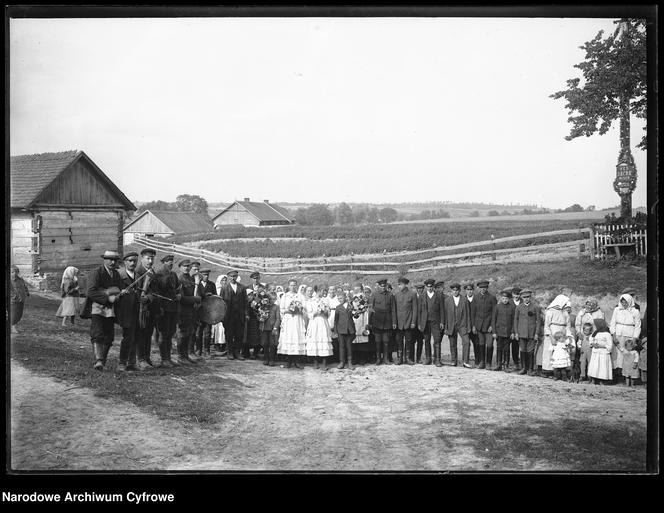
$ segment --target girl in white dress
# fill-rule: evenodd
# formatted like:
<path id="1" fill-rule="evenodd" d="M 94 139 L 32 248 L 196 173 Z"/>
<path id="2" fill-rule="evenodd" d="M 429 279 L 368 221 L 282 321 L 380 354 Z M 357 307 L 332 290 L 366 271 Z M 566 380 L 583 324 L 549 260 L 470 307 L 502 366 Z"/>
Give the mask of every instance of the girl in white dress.
<path id="1" fill-rule="evenodd" d="M 611 355 L 614 369 L 621 369 L 614 371 L 617 379 L 622 375 L 624 349 L 626 340 L 631 338 L 638 339 L 641 331 L 641 323 L 640 312 L 634 307 L 634 300 L 632 296 L 628 294 L 623 294 L 620 298 L 619 305 L 614 310 L 610 323 L 609 329 L 614 338 L 614 345 Z"/>
<path id="2" fill-rule="evenodd" d="M 588 368 L 588 377 L 593 379 L 594 384 L 602 384 L 602 380 L 612 380 L 613 376 L 613 369 L 611 356 L 611 352 L 613 348 L 613 338 L 604 319 L 594 319 L 595 330 L 591 338 L 590 344 L 592 351 Z"/>
<path id="3" fill-rule="evenodd" d="M 65 321 L 69 318 L 72 325 L 75 324 L 75 316 L 78 315 L 80 307 L 80 296 L 78 280 L 78 274 L 79 270 L 73 266 L 69 266 L 64 271 L 61 282 L 62 301 L 56 313 L 56 317 L 62 317 L 62 326 L 65 326 Z"/>
<path id="4" fill-rule="evenodd" d="M 281 317 L 281 329 L 277 351 L 279 354 L 283 354 L 287 356 L 287 368 L 295 367 L 303 368 L 296 360 L 297 356 L 306 354 L 305 325 L 304 297 L 296 292 L 297 286 L 297 280 L 290 280 L 288 284 L 288 291 L 284 293 L 279 302 Z"/>
<path id="5" fill-rule="evenodd" d="M 307 302 L 307 306 L 310 316 L 310 321 L 307 328 L 306 337 L 306 355 L 315 357 L 315 366 L 318 370 L 320 366 L 320 360 L 322 357 L 322 369 L 327 372 L 327 357 L 333 355 L 333 347 L 331 341 L 331 330 L 328 322 L 329 310 L 329 303 L 326 298 L 319 297 L 316 293 Z"/>
<path id="6" fill-rule="evenodd" d="M 221 321 L 217 323 L 212 325 L 211 330 L 211 336 L 212 342 L 221 352 L 222 346 L 226 344 L 224 327 Z M 227 276 L 224 274 L 217 277 L 216 282 L 215 282 L 217 293 L 220 294 L 222 288 L 227 282 Z"/>

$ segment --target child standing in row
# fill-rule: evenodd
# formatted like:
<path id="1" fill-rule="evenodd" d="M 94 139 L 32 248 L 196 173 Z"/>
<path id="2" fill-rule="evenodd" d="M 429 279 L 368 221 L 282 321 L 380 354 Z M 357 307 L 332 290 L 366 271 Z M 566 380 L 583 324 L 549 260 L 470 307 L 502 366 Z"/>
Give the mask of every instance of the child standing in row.
<path id="1" fill-rule="evenodd" d="M 577 334 L 578 339 L 577 341 L 579 353 L 580 377 L 583 381 L 587 380 L 587 371 L 592 353 L 592 347 L 590 346 L 592 333 L 593 333 L 593 324 L 588 322 L 583 324 L 581 332 Z"/>
<path id="2" fill-rule="evenodd" d="M 625 385 L 631 387 L 633 384 L 633 380 L 639 378 L 638 361 L 639 363 L 639 354 L 636 350 L 636 343 L 635 339 L 629 338 L 624 342 L 623 361 L 622 374 L 625 379 Z"/>
<path id="3" fill-rule="evenodd" d="M 588 367 L 588 376 L 593 379 L 594 384 L 602 384 L 602 381 L 611 381 L 613 378 L 613 367 L 611 353 L 614 346 L 613 339 L 608 326 L 604 319 L 594 319 L 595 330 L 590 341 L 590 346 L 592 349 L 590 361 Z"/>
<path id="4" fill-rule="evenodd" d="M 354 319 L 352 313 L 352 294 L 339 290 L 338 297 L 340 304 L 335 308 L 334 331 L 337 335 L 339 339 L 339 344 L 340 362 L 337 369 L 343 369 L 346 364 L 346 354 L 348 357 L 348 370 L 354 370 L 353 359 L 352 342 L 356 334 Z"/>
<path id="5" fill-rule="evenodd" d="M 574 343 L 570 338 L 565 338 L 565 333 L 557 330 L 553 335 L 549 349 L 550 355 L 550 364 L 553 370 L 555 381 L 562 379 L 567 380 L 571 378 L 571 369 L 572 361 L 570 355 L 571 351 L 575 350 Z"/>
<path id="6" fill-rule="evenodd" d="M 275 365 L 281 318 L 280 309 L 276 293 L 270 292 L 268 295 L 270 302 L 269 310 L 267 310 L 267 315 L 262 314 L 260 321 L 260 338 L 264 353 L 264 360 L 263 365 L 271 366 Z"/>
<path id="7" fill-rule="evenodd" d="M 647 386 L 647 337 L 644 337 L 641 341 L 641 349 L 639 355 L 639 359 L 638 366 L 640 373 L 640 378 L 642 383 Z"/>

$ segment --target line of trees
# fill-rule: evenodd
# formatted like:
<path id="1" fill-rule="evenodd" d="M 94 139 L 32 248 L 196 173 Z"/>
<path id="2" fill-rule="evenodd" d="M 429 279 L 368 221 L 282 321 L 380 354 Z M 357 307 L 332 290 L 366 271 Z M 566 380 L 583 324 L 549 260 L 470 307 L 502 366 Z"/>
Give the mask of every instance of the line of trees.
<path id="1" fill-rule="evenodd" d="M 176 197 L 176 202 L 169 202 L 161 200 L 154 200 L 141 205 L 135 213 L 139 214 L 146 210 L 189 212 L 194 212 L 206 216 L 209 220 L 210 218 L 208 211 L 208 204 L 205 199 L 197 195 L 183 194 Z"/>
<path id="2" fill-rule="evenodd" d="M 386 207 L 380 209 L 376 207 L 370 207 L 358 205 L 351 208 L 347 203 L 343 202 L 331 209 L 327 204 L 313 204 L 306 208 L 300 207 L 294 213 L 295 222 L 300 225 L 327 226 L 335 224 L 342 225 L 372 223 L 388 223 L 398 220 L 399 214 L 394 208 Z"/>

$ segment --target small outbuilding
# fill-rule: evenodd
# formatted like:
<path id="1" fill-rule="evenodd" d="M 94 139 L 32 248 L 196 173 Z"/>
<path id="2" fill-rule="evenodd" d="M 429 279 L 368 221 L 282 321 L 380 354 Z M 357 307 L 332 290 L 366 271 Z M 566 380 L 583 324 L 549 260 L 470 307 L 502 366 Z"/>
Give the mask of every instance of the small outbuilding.
<path id="1" fill-rule="evenodd" d="M 266 226 L 293 225 L 295 221 L 285 208 L 269 202 L 267 199 L 262 202 L 253 202 L 248 198 L 244 198 L 244 201 L 235 201 L 219 213 L 212 219 L 215 229 L 221 226 L 233 225 L 254 226 Z"/>
<path id="2" fill-rule="evenodd" d="M 130 244 L 134 242 L 134 236 L 149 237 L 165 237 L 176 234 L 191 233 L 196 233 L 212 231 L 213 226 L 208 217 L 202 214 L 191 212 L 146 210 L 124 226 L 124 244 Z"/>
<path id="3" fill-rule="evenodd" d="M 11 255 L 12 263 L 18 266 L 23 274 L 63 273 L 64 268 L 71 265 L 83 270 L 93 268 L 101 263 L 100 255 L 109 249 L 122 253 L 123 245 L 122 230 L 126 213 L 137 209 L 133 204 L 100 168 L 81 150 L 14 156 L 10 157 Z"/>

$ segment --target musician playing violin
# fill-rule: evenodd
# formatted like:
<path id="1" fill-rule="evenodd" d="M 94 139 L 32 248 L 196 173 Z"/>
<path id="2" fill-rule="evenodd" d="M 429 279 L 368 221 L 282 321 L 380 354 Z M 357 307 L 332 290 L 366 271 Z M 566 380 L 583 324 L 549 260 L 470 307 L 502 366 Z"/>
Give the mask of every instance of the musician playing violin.
<path id="1" fill-rule="evenodd" d="M 161 258 L 162 266 L 157 275 L 157 280 L 159 285 L 160 293 L 165 299 L 160 299 L 161 307 L 161 314 L 158 319 L 157 326 L 160 338 L 159 348 L 161 356 L 161 366 L 166 367 L 170 367 L 180 365 L 177 361 L 172 360 L 171 356 L 172 348 L 172 340 L 176 332 L 179 302 L 181 297 L 180 292 L 180 285 L 178 275 L 173 271 L 174 255 L 169 254 Z"/>
<path id="2" fill-rule="evenodd" d="M 136 273 L 136 269 L 138 262 L 138 252 L 131 252 L 124 255 L 123 259 L 124 267 L 118 271 L 122 282 L 122 286 L 124 293 L 120 295 L 115 304 L 116 321 L 122 328 L 122 337 L 120 348 L 118 371 L 122 372 L 126 370 L 137 370 L 136 363 L 136 338 L 139 322 L 139 307 L 140 291 L 135 286 L 135 282 L 139 277 Z"/>
<path id="3" fill-rule="evenodd" d="M 95 370 L 103 371 L 114 336 L 114 324 L 115 318 L 114 305 L 122 286 L 122 281 L 116 268 L 121 256 L 115 251 L 108 250 L 102 255 L 103 265 L 91 272 L 88 281 L 87 297 L 92 301 L 90 335 L 95 361 L 94 366 Z"/>
<path id="4" fill-rule="evenodd" d="M 141 260 L 135 271 L 140 279 L 136 286 L 139 292 L 139 323 L 137 331 L 136 342 L 138 361 L 137 368 L 144 371 L 150 367 L 154 367 L 150 357 L 151 349 L 152 336 L 159 312 L 160 305 L 159 298 L 154 294 L 159 294 L 159 285 L 153 268 L 154 258 L 157 252 L 150 248 L 144 248 L 140 254 Z"/>

